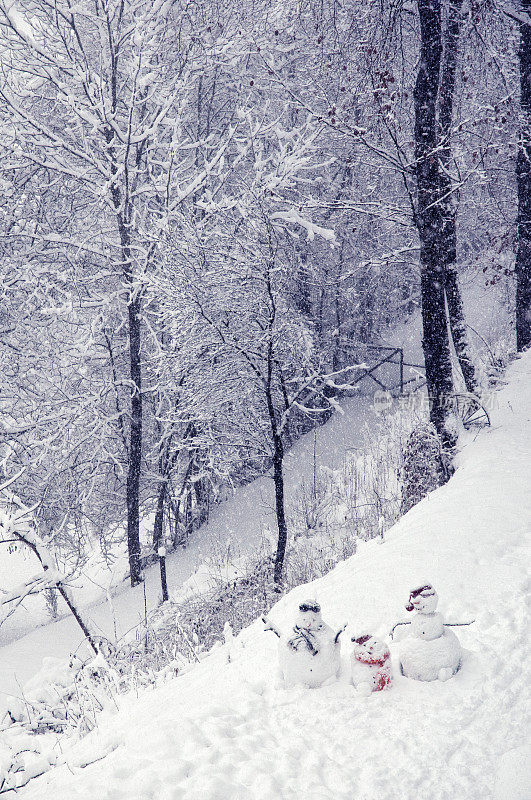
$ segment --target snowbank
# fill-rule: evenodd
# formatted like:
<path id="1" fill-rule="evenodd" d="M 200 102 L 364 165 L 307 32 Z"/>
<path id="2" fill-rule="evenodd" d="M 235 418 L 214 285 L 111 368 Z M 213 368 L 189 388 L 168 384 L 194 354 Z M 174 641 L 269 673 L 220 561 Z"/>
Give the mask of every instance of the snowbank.
<path id="1" fill-rule="evenodd" d="M 167 557 L 167 571 L 170 594 L 176 599 L 192 592 L 198 592 L 211 587 L 214 570 L 210 565 L 230 558 L 231 565 L 257 554 L 264 537 L 275 530 L 274 485 L 270 477 L 264 476 L 237 490 L 234 496 L 214 509 L 210 520 L 190 541 L 185 549 L 180 549 Z M 0 718 L 5 698 L 11 693 L 19 695 L 21 686 L 39 670 L 44 655 L 67 659 L 72 652 L 77 652 L 82 640 L 77 624 L 70 614 L 53 624 L 41 625 L 46 617 L 43 598 L 37 597 L 24 604 L 28 613 L 17 612 L 9 622 L 13 626 L 0 628 Z M 146 583 L 131 589 L 127 582 L 114 585 L 124 573 L 122 557 L 110 573 L 97 563 L 98 557 L 94 557 L 80 576 L 73 581 L 73 594 L 87 621 L 96 632 L 111 639 L 122 636 L 143 620 L 146 601 L 148 611 L 156 608 L 160 600 L 160 575 L 158 565 L 146 569 Z M 302 485 L 311 486 L 314 458 L 319 469 L 339 469 L 350 454 L 363 450 L 366 429 L 376 417 L 366 398 L 349 398 L 342 404 L 344 413 L 335 415 L 323 426 L 302 437 L 285 456 L 286 497 L 288 509 L 294 507 Z M 0 563 L 0 587 L 8 589 L 33 574 L 38 566 L 34 556 L 29 556 L 22 551 L 7 555 L 4 549 Z M 64 614 L 64 603 L 59 599 L 59 612 Z M 104 599 L 94 604 L 94 598 L 103 595 Z M 21 636 L 28 628 L 33 629 Z"/>
<path id="2" fill-rule="evenodd" d="M 257 622 L 182 675 L 157 689 L 119 698 L 116 713 L 103 712 L 99 729 L 61 756 L 68 762 L 34 781 L 18 795 L 28 800 L 149 800 L 293 800 L 302 796 L 311 800 L 409 800 L 423 796 L 435 800 L 484 800 L 491 797 L 523 800 L 531 795 L 523 775 L 509 787 L 513 755 L 522 765 L 521 748 L 526 732 L 526 692 L 530 676 L 525 592 L 529 585 L 525 570 L 531 523 L 531 351 L 513 364 L 492 416 L 492 427 L 468 438 L 451 481 L 416 506 L 381 541 L 372 541 L 318 582 L 297 588 L 277 604 L 268 616 L 281 630 L 291 626 L 298 603 L 310 595 L 321 603 L 324 619 L 335 629 L 345 621 L 383 637 L 398 619 L 408 619 L 404 607 L 411 588 L 427 580 L 437 588 L 445 620 L 456 623 L 476 619 L 472 626 L 456 629 L 465 651 L 461 672 L 445 683 L 419 683 L 398 675 L 395 643 L 390 645 L 396 667 L 394 688 L 365 697 L 358 695 L 345 674 L 339 682 L 319 689 L 275 688 L 276 638 Z M 349 651 L 349 629 L 342 638 L 345 664 Z"/>

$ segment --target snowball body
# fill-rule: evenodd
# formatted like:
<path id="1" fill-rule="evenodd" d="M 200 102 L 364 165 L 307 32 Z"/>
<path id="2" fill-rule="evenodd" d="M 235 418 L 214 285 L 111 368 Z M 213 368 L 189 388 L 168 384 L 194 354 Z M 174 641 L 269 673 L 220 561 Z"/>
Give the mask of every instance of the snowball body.
<path id="1" fill-rule="evenodd" d="M 305 609 L 315 601 L 301 604 L 295 626 L 288 634 L 281 636 L 279 644 L 279 671 L 285 687 L 301 684 L 313 688 L 320 686 L 327 680 L 338 676 L 341 664 L 340 657 L 340 645 L 335 632 L 327 624 L 323 622 L 319 606 L 315 603 L 316 611 Z"/>
<path id="2" fill-rule="evenodd" d="M 420 613 L 416 614 L 411 623 L 410 631 L 411 636 L 420 638 L 426 640 L 433 640 L 443 635 L 444 631 L 443 616 L 439 613 Z"/>
<path id="3" fill-rule="evenodd" d="M 462 653 L 459 641 L 452 631 L 445 629 L 440 637 L 430 639 L 411 637 L 403 640 L 400 645 L 400 662 L 402 674 L 410 678 L 423 681 L 444 680 L 455 674 L 460 669 Z"/>
<path id="4" fill-rule="evenodd" d="M 328 679 L 338 676 L 341 664 L 340 659 L 340 644 L 334 641 L 335 634 L 328 625 L 322 623 L 320 630 L 312 631 L 312 643 L 317 651 L 314 655 L 305 646 L 295 650 L 290 643 L 296 633 L 295 627 L 287 636 L 283 636 L 279 643 L 279 668 L 285 687 L 301 684 L 313 688 L 320 686 Z"/>

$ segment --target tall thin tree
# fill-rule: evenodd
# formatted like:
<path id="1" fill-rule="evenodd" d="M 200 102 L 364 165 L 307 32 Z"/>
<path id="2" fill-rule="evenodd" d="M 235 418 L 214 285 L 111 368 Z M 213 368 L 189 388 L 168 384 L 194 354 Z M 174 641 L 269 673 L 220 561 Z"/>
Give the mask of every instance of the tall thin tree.
<path id="1" fill-rule="evenodd" d="M 423 342 L 427 387 L 430 400 L 430 419 L 446 444 L 452 444 L 452 437 L 446 428 L 448 409 L 448 397 L 453 390 L 452 372 L 445 304 L 444 279 L 444 265 L 440 256 L 440 234 L 443 228 L 443 214 L 439 198 L 440 188 L 437 149 L 439 139 L 438 135 L 437 104 L 442 54 L 441 9 L 440 0 L 418 0 L 418 6 L 421 36 L 420 60 L 414 92 L 415 126 L 415 165 L 417 188 L 417 202 L 415 218 L 420 240 L 421 294 L 423 333 Z"/>
<path id="2" fill-rule="evenodd" d="M 526 349 L 531 343 L 531 0 L 521 0 L 522 11 L 529 15 L 527 20 L 523 19 L 519 21 L 520 34 L 519 61 L 521 96 L 520 100 L 521 118 L 521 126 L 516 167 L 517 190 L 518 195 L 517 232 L 518 239 L 515 270 L 516 274 L 516 335 L 518 352 Z"/>
<path id="3" fill-rule="evenodd" d="M 471 358 L 457 268 L 457 205 L 451 170 L 452 164 L 452 135 L 453 111 L 460 38 L 463 16 L 462 12 L 463 0 L 449 0 L 447 21 L 445 26 L 439 95 L 439 130 L 440 200 L 443 216 L 441 233 L 440 254 L 444 272 L 444 283 L 450 331 L 455 351 L 467 390 L 472 393 L 478 392 L 474 365 Z"/>

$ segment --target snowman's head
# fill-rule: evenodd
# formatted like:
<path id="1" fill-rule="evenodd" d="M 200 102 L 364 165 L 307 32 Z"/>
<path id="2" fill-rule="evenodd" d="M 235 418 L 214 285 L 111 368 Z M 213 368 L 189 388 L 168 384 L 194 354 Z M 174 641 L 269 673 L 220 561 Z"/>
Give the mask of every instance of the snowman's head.
<path id="1" fill-rule="evenodd" d="M 433 613 L 436 609 L 438 601 L 438 595 L 430 584 L 426 584 L 415 589 L 410 592 L 409 601 L 406 606 L 406 610 L 410 611 L 414 610 L 423 613 Z"/>
<path id="2" fill-rule="evenodd" d="M 389 655 L 389 649 L 384 642 L 367 633 L 351 637 L 351 640 L 354 644 L 354 654 L 359 658 L 369 661 L 376 660 L 376 661 L 385 660 Z"/>
<path id="3" fill-rule="evenodd" d="M 307 600 L 300 603 L 299 607 L 299 611 L 296 623 L 298 627 L 308 630 L 314 630 L 318 628 L 322 625 L 321 609 L 319 604 L 314 600 Z"/>

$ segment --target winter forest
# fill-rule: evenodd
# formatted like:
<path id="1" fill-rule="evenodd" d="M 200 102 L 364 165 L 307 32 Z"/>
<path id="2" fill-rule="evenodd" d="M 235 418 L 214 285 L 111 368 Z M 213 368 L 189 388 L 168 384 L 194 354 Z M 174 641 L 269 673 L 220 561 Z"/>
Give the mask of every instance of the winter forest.
<path id="1" fill-rule="evenodd" d="M 83 0 L 0 0 L 0 793 L 25 798 L 163 800 L 413 800 L 421 795 L 439 800 L 526 800 L 531 794 L 526 774 L 524 674 L 508 664 L 512 650 L 525 661 L 524 554 L 530 527 L 531 422 L 531 0 Z"/>

